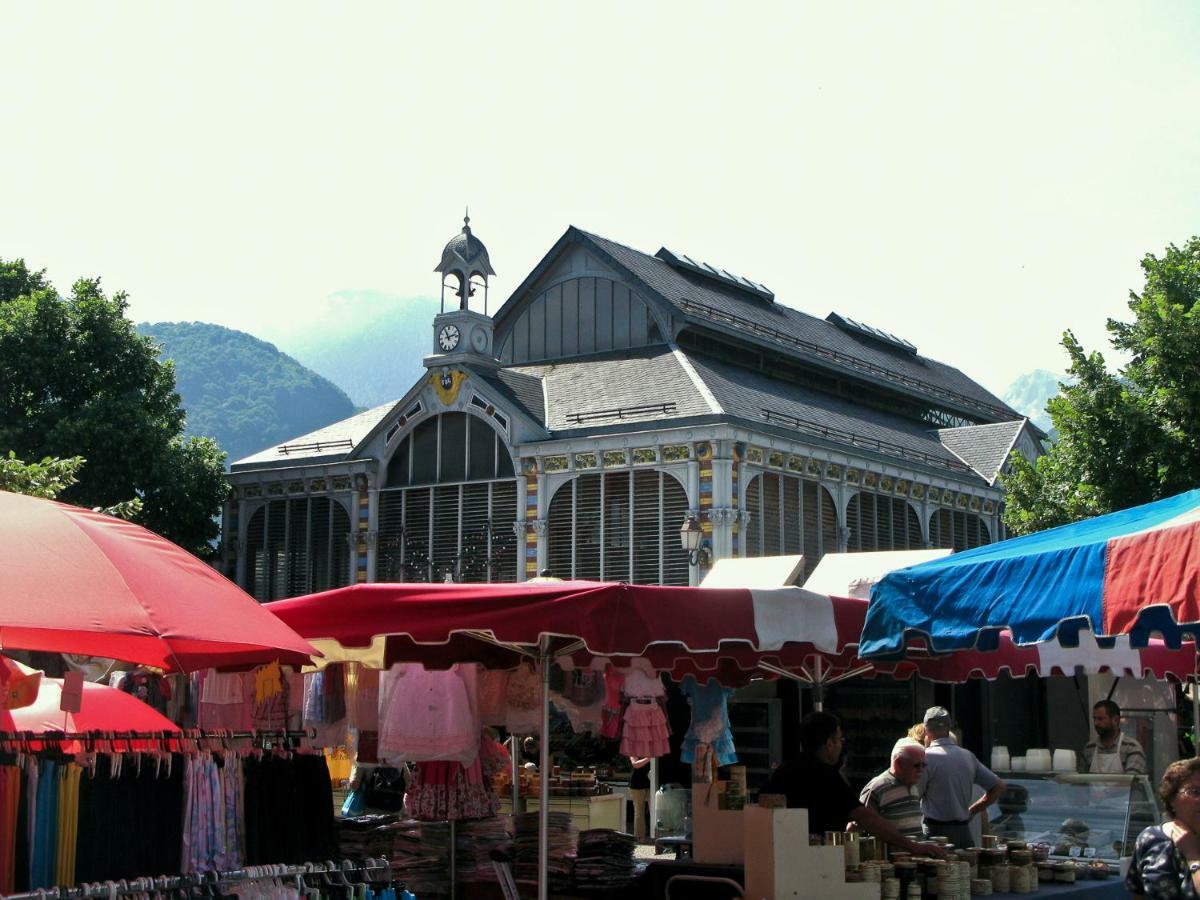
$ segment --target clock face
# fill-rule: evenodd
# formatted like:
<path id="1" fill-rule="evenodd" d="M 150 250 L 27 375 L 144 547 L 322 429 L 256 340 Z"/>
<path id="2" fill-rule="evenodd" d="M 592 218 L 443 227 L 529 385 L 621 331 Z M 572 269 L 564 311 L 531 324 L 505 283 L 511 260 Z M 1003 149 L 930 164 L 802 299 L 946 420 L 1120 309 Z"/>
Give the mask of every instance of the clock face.
<path id="1" fill-rule="evenodd" d="M 450 351 L 456 348 L 460 339 L 460 332 L 457 326 L 450 324 L 442 327 L 439 332 L 438 337 L 438 342 L 441 349 L 445 351 Z"/>
<path id="2" fill-rule="evenodd" d="M 487 333 L 481 328 L 475 328 L 471 334 L 471 342 L 472 346 L 476 352 L 482 353 L 487 350 L 488 340 Z"/>

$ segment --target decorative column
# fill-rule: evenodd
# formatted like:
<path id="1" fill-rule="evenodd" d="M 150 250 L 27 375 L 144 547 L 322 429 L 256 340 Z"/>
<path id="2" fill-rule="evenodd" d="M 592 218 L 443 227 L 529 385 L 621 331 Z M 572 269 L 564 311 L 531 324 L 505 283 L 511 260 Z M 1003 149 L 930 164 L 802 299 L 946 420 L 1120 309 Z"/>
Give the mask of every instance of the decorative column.
<path id="1" fill-rule="evenodd" d="M 707 547 L 712 555 L 708 566 L 702 561 L 696 568 L 696 583 L 700 583 L 711 567 L 711 561 L 715 561 L 715 552 L 714 533 L 712 516 L 714 493 L 714 448 L 711 442 L 698 442 L 695 446 L 695 456 L 697 464 L 698 486 L 698 516 L 704 536 L 702 546 L 707 542 Z"/>
<path id="2" fill-rule="evenodd" d="M 370 495 L 367 475 L 360 473 L 354 477 L 356 519 L 354 551 L 355 557 L 355 567 L 354 580 L 357 584 L 368 582 L 370 553 L 369 545 L 370 519 Z"/>
<path id="3" fill-rule="evenodd" d="M 711 459 L 712 485 L 709 518 L 712 524 L 712 545 L 711 549 L 713 561 L 735 555 L 733 547 L 733 529 L 737 513 L 733 471 L 736 467 L 736 463 L 727 449 L 731 443 L 727 441 L 717 443 L 717 450 Z"/>
<path id="4" fill-rule="evenodd" d="M 532 523 L 539 518 L 539 481 L 538 467 L 536 458 L 526 458 L 521 460 L 521 471 L 525 485 L 523 552 L 524 565 L 520 567 L 519 579 L 525 581 L 536 576 L 539 570 L 539 539 Z"/>

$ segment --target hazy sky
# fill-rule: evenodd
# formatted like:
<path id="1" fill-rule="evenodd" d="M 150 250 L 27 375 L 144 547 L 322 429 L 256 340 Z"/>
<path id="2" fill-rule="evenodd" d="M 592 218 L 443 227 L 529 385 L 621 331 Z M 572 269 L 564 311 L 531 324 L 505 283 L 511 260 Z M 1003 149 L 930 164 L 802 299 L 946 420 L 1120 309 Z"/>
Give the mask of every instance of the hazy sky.
<path id="1" fill-rule="evenodd" d="M 1127 291 L 1141 285 L 1139 258 L 1200 231 L 1200 2 L 1143 3 L 591 3 L 18 3 L 3 6 L 0 257 L 23 256 L 65 289 L 76 275 L 93 274 L 130 293 L 135 320 L 206 320 L 260 333 L 320 306 L 335 290 L 373 289 L 407 297 L 436 294 L 439 249 L 459 228 L 464 203 L 497 271 L 492 296 L 506 297 L 571 223 L 653 253 L 664 244 L 768 284 L 782 301 L 822 317 L 834 309 L 895 332 L 1000 392 L 1022 371 L 1063 366 L 1059 335 L 1070 326 L 1089 347 L 1106 349 L 1104 318 L 1126 314 Z"/>

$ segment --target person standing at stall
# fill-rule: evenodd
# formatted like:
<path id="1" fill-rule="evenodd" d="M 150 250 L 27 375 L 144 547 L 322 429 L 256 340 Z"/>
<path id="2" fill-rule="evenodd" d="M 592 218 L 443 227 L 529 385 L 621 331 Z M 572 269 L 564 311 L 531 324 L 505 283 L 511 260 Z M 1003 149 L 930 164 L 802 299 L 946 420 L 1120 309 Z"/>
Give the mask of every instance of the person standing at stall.
<path id="1" fill-rule="evenodd" d="M 628 757 L 632 767 L 629 788 L 634 811 L 634 833 L 636 840 L 640 843 L 646 842 L 649 836 L 648 821 L 648 806 L 651 783 L 650 775 L 651 757 Z"/>
<path id="2" fill-rule="evenodd" d="M 858 797 L 861 802 L 878 813 L 890 822 L 903 834 L 914 839 L 921 839 L 923 832 L 920 785 L 926 766 L 926 751 L 923 745 L 907 736 L 896 743 L 892 751 L 890 768 L 867 783 Z"/>
<path id="3" fill-rule="evenodd" d="M 1144 752 L 1139 742 L 1123 733 L 1120 728 L 1121 716 L 1120 706 L 1112 700 L 1101 700 L 1094 705 L 1092 712 L 1093 723 L 1098 739 L 1087 744 L 1078 758 L 1077 768 L 1080 773 L 1107 774 L 1146 774 L 1146 761 Z"/>
<path id="4" fill-rule="evenodd" d="M 828 831 L 843 831 L 851 821 L 890 844 L 913 853 L 943 857 L 945 852 L 935 845 L 914 840 L 900 831 L 892 822 L 857 797 L 839 769 L 845 740 L 838 717 L 826 712 L 814 712 L 805 717 L 800 726 L 801 754 L 775 770 L 759 794 L 780 794 L 786 797 L 787 807 L 808 809 L 810 834 L 821 835 Z"/>
<path id="5" fill-rule="evenodd" d="M 983 811 L 1006 790 L 1006 785 L 968 750 L 958 745 L 950 735 L 953 724 L 949 711 L 942 707 L 930 707 L 924 717 L 926 748 L 926 785 L 922 805 L 924 831 L 927 836 L 944 836 L 957 848 L 968 848 L 974 844 L 970 829 L 970 819 Z M 972 802 L 973 788 L 976 784 L 985 791 L 983 796 Z"/>

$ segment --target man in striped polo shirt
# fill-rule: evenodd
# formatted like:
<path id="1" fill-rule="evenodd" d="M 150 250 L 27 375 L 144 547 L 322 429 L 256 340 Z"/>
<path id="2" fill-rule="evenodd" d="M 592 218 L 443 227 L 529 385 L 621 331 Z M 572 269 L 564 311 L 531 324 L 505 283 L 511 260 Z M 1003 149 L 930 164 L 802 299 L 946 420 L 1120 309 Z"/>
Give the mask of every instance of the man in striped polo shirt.
<path id="1" fill-rule="evenodd" d="M 890 769 L 877 776 L 865 785 L 859 797 L 860 801 L 891 822 L 900 833 L 917 840 L 922 839 L 922 815 L 920 786 L 925 768 L 925 748 L 918 742 L 909 738 L 902 738 L 893 746 Z"/>

